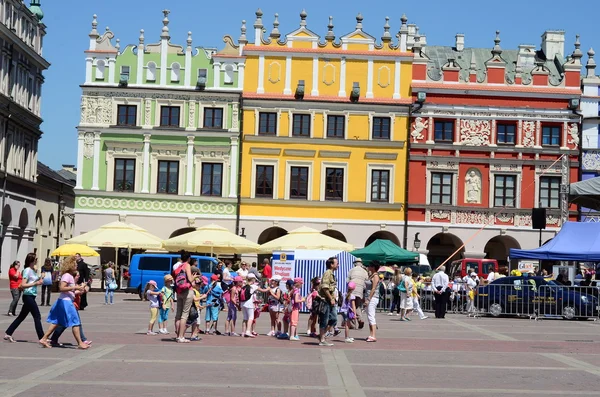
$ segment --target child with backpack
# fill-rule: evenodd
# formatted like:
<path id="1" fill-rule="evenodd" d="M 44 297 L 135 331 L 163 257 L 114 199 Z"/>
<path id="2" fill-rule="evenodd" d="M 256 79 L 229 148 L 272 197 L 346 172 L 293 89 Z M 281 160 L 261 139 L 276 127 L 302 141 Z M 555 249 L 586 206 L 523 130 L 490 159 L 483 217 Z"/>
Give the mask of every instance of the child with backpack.
<path id="1" fill-rule="evenodd" d="M 269 288 L 269 294 L 267 300 L 268 308 L 270 316 L 271 322 L 271 329 L 267 336 L 276 336 L 281 334 L 281 323 L 279 320 L 281 309 L 281 305 L 283 301 L 283 293 L 279 287 L 282 278 L 280 275 L 276 275 L 271 278 Z"/>
<path id="2" fill-rule="evenodd" d="M 286 287 L 287 291 L 283 295 L 283 317 L 282 321 L 283 327 L 283 332 L 276 336 L 279 339 L 289 339 L 289 333 L 291 314 L 291 294 L 293 290 L 294 284 L 294 280 L 288 279 L 286 282 Z"/>
<path id="3" fill-rule="evenodd" d="M 158 334 L 169 334 L 167 327 L 167 323 L 169 312 L 174 310 L 173 305 L 173 300 L 174 292 L 172 286 L 174 280 L 171 275 L 168 274 L 164 276 L 164 287 L 160 290 L 162 303 L 159 308 L 159 312 L 158 323 L 159 329 Z"/>
<path id="4" fill-rule="evenodd" d="M 315 301 L 318 295 L 318 289 L 320 282 L 320 277 L 314 277 L 311 281 L 311 290 L 310 294 L 306 298 L 305 304 L 308 311 L 309 309 L 310 315 L 308 320 L 307 333 L 306 331 L 307 336 L 312 337 L 317 337 L 316 329 L 316 325 L 318 318 L 318 305 Z"/>
<path id="5" fill-rule="evenodd" d="M 290 305 L 291 309 L 290 320 L 290 341 L 300 341 L 297 332 L 299 318 L 299 314 L 302 304 L 305 299 L 301 295 L 301 290 L 303 283 L 303 279 L 299 277 L 294 279 L 294 285 L 292 290 L 290 293 Z"/>
<path id="6" fill-rule="evenodd" d="M 352 294 L 357 285 L 353 282 L 349 282 L 347 285 L 347 292 L 343 299 L 343 302 L 340 311 L 343 320 L 342 324 L 345 328 L 345 343 L 354 343 L 354 338 L 349 337 L 349 328 L 350 322 L 356 318 L 356 307 L 355 298 Z"/>
<path id="7" fill-rule="evenodd" d="M 240 291 L 240 303 L 242 307 L 243 318 L 242 329 L 242 337 L 255 338 L 258 334 L 253 330 L 254 324 L 253 325 L 255 313 L 254 312 L 256 307 L 255 302 L 255 293 L 259 291 L 264 293 L 268 292 L 268 289 L 262 289 L 256 284 L 257 278 L 253 273 L 249 273 L 247 277 L 247 284 Z"/>
<path id="8" fill-rule="evenodd" d="M 191 325 L 191 341 L 198 341 L 202 339 L 198 336 L 201 324 L 200 314 L 202 307 L 201 303 L 202 299 L 206 297 L 202 295 L 200 291 L 202 285 L 198 277 L 198 282 L 194 281 L 192 290 L 194 295 L 193 302 L 188 319 L 186 324 L 189 328 Z"/>
<path id="9" fill-rule="evenodd" d="M 233 283 L 229 290 L 224 293 L 223 297 L 226 302 L 228 306 L 228 311 L 225 329 L 225 334 L 229 336 L 241 336 L 235 332 L 235 328 L 237 319 L 237 312 L 241 310 L 240 305 L 239 294 L 243 284 L 243 280 L 241 276 L 237 276 L 233 279 Z"/>
<path id="10" fill-rule="evenodd" d="M 217 328 L 218 324 L 218 320 L 222 296 L 223 296 L 223 290 L 221 286 L 219 275 L 213 274 L 211 277 L 211 283 L 208 290 L 207 295 L 206 313 L 205 320 L 206 321 L 205 334 L 210 334 L 214 333 L 217 335 L 221 335 Z M 214 325 L 214 331 L 212 330 Z"/>
<path id="11" fill-rule="evenodd" d="M 158 289 L 157 284 L 154 280 L 150 280 L 146 285 L 144 291 L 144 296 L 145 300 L 150 302 L 150 319 L 148 327 L 147 335 L 157 335 L 157 333 L 153 331 L 153 328 L 158 316 L 158 310 L 161 305 L 160 298 L 162 292 Z"/>

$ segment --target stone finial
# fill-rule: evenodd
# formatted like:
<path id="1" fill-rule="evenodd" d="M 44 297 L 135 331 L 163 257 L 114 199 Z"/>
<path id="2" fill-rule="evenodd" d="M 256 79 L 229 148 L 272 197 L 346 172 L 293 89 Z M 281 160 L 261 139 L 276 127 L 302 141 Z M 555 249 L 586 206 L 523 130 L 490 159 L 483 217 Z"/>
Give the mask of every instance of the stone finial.
<path id="1" fill-rule="evenodd" d="M 116 39 L 115 49 L 116 49 L 118 53 L 120 50 L 120 39 Z"/>
<path id="2" fill-rule="evenodd" d="M 580 61 L 583 56 L 583 54 L 580 48 L 581 46 L 580 40 L 580 36 L 578 33 L 576 36 L 576 40 L 574 44 L 575 49 L 574 50 L 572 54 L 572 58 L 575 63 L 581 62 Z"/>
<path id="3" fill-rule="evenodd" d="M 494 46 L 491 52 L 494 56 L 500 56 L 502 52 L 500 45 L 501 40 L 499 34 L 500 36 L 500 32 L 498 29 L 496 32 L 496 36 L 494 40 L 495 45 Z"/>
<path id="4" fill-rule="evenodd" d="M 364 18 L 363 17 L 361 13 L 358 13 L 357 17 L 356 15 L 356 29 L 358 30 L 362 30 L 363 27 L 362 22 Z"/>
<path id="5" fill-rule="evenodd" d="M 270 34 L 270 36 L 271 38 L 276 40 L 280 38 L 281 35 L 279 30 L 278 28 L 279 24 L 278 17 L 279 16 L 278 13 L 275 13 L 274 16 L 273 28 Z"/>
<path id="6" fill-rule="evenodd" d="M 99 34 L 97 30 L 98 23 L 96 14 L 93 15 L 92 25 L 92 29 L 89 34 L 89 37 L 92 38 L 98 38 L 99 36 Z"/>
<path id="7" fill-rule="evenodd" d="M 144 31 L 145 33 L 144 29 L 141 29 L 140 32 L 139 41 L 139 45 L 144 45 L 145 36 L 144 35 Z"/>
<path id="8" fill-rule="evenodd" d="M 401 18 L 400 17 L 401 22 L 401 26 L 399 32 L 399 34 L 408 34 L 409 31 L 407 23 L 408 21 L 406 14 L 403 14 Z"/>
<path id="9" fill-rule="evenodd" d="M 413 47 L 413 53 L 420 53 L 422 47 L 421 40 L 421 36 L 419 32 L 419 28 L 417 25 L 415 28 L 414 42 Z"/>
<path id="10" fill-rule="evenodd" d="M 595 53 L 595 52 L 592 47 L 587 53 L 588 57 L 588 60 L 586 64 L 586 70 L 587 70 L 586 74 L 586 78 L 594 78 L 596 77 L 595 72 L 596 64 L 594 59 Z"/>
<path id="11" fill-rule="evenodd" d="M 169 30 L 168 26 L 169 22 L 168 15 L 170 14 L 170 10 L 166 9 L 163 10 L 164 17 L 162 21 L 164 26 L 163 26 L 161 35 L 161 39 L 164 39 L 169 40 L 170 38 Z"/>
<path id="12" fill-rule="evenodd" d="M 390 19 L 387 15 L 385 18 L 384 31 L 383 35 L 381 38 L 382 42 L 387 43 L 389 43 L 392 39 L 392 37 L 389 31 L 390 31 L 389 19 Z"/>
<path id="13" fill-rule="evenodd" d="M 262 19 L 263 13 L 261 9 L 259 7 L 255 13 L 256 17 L 256 19 L 254 24 L 254 28 L 257 29 L 262 29 L 263 27 Z"/>
<path id="14" fill-rule="evenodd" d="M 246 44 L 248 42 L 246 34 L 247 29 L 246 26 L 246 20 L 242 20 L 242 22 L 240 30 L 241 33 L 239 38 L 238 41 L 240 43 Z"/>
<path id="15" fill-rule="evenodd" d="M 306 27 L 307 25 L 306 19 L 307 17 L 307 13 L 305 9 L 303 9 L 300 14 L 301 21 L 300 22 L 300 27 Z"/>
<path id="16" fill-rule="evenodd" d="M 333 29 L 334 28 L 333 21 L 333 17 L 329 15 L 328 31 L 325 37 L 326 41 L 331 42 L 333 42 L 335 39 L 335 35 Z"/>
<path id="17" fill-rule="evenodd" d="M 190 31 L 188 31 L 188 36 L 186 42 L 187 46 L 187 50 L 191 51 L 192 49 L 192 32 Z"/>

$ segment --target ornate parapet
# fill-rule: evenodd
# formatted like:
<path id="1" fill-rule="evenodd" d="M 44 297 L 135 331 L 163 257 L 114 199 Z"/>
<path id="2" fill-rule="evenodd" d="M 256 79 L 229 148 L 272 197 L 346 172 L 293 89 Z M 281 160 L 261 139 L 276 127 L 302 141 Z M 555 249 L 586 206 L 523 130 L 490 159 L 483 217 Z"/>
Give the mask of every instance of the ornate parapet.
<path id="1" fill-rule="evenodd" d="M 530 228 L 532 225 L 531 210 L 523 210 L 507 209 L 498 213 L 493 209 L 472 210 L 467 208 L 461 208 L 453 207 L 448 209 L 438 208 L 425 208 L 425 221 L 431 223 L 445 223 L 455 225 L 476 225 L 481 226 L 486 225 L 491 226 L 514 227 L 525 227 Z M 547 217 L 546 222 L 548 227 L 560 227 L 560 210 L 547 210 Z"/>

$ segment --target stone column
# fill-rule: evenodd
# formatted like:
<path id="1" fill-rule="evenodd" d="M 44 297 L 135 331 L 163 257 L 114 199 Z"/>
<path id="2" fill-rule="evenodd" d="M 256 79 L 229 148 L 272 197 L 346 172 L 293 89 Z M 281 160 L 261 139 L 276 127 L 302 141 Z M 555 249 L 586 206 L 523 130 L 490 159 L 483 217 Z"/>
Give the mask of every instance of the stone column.
<path id="1" fill-rule="evenodd" d="M 218 88 L 220 85 L 220 71 L 221 63 L 219 62 L 214 62 L 213 67 L 213 86 L 214 88 Z"/>
<path id="2" fill-rule="evenodd" d="M 77 159 L 77 163 L 76 184 L 75 189 L 83 189 L 82 180 L 83 175 L 84 147 L 84 133 L 79 131 L 78 136 L 78 144 Z M 9 148 L 5 148 L 6 151 Z"/>
<path id="3" fill-rule="evenodd" d="M 340 97 L 346 97 L 346 93 L 345 89 L 346 85 L 346 58 L 342 56 L 340 63 L 340 80 L 339 84 L 340 84 L 338 95 Z"/>
<path id="4" fill-rule="evenodd" d="M 150 159 L 150 142 L 151 134 L 144 134 L 143 158 L 142 184 L 142 188 L 141 193 L 149 193 L 149 181 Z"/>
<path id="5" fill-rule="evenodd" d="M 194 163 L 193 159 L 194 153 L 194 136 L 187 136 L 187 153 L 186 157 L 187 163 L 186 184 L 185 195 L 189 196 L 193 195 L 193 185 Z"/>
<path id="6" fill-rule="evenodd" d="M 237 197 L 237 188 L 238 166 L 238 154 L 239 156 L 238 144 L 239 138 L 236 136 L 230 138 L 231 145 L 230 146 L 230 156 L 229 179 L 230 179 L 229 186 L 229 197 L 233 198 Z"/>
<path id="7" fill-rule="evenodd" d="M 94 144 L 93 148 L 94 152 L 93 165 L 93 177 L 92 186 L 91 190 L 99 190 L 99 175 L 100 155 L 100 151 L 101 133 L 97 131 L 94 135 Z"/>

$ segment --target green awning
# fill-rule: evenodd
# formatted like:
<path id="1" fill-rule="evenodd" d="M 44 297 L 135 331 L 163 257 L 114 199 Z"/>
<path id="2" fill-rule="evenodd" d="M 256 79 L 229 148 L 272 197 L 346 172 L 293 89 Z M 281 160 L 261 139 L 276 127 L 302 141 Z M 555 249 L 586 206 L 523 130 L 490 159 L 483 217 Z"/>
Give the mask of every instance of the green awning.
<path id="1" fill-rule="evenodd" d="M 419 253 L 406 250 L 400 247 L 388 240 L 378 239 L 365 248 L 359 249 L 351 252 L 352 255 L 361 259 L 366 263 L 376 260 L 382 263 L 394 264 L 395 263 L 410 263 L 419 262 Z"/>

